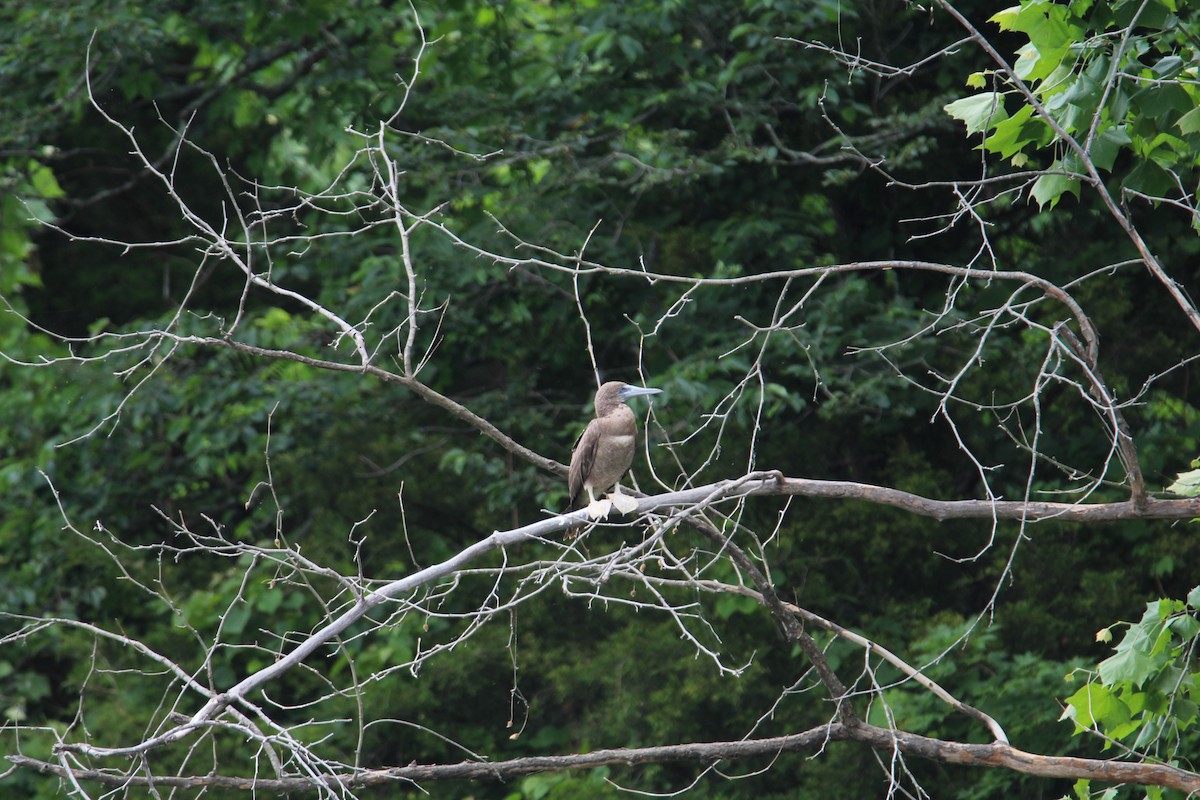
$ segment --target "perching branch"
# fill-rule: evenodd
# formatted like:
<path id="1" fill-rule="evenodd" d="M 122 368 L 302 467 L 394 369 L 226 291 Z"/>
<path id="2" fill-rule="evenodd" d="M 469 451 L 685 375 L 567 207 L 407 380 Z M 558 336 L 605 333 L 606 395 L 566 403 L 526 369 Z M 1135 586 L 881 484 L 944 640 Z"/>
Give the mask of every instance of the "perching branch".
<path id="1" fill-rule="evenodd" d="M 1200 517 L 1200 498 L 1147 499 L 1144 503 L 1126 501 L 1083 503 L 989 500 L 936 500 L 889 487 L 843 481 L 829 481 L 787 477 L 759 472 L 734 480 L 726 481 L 677 492 L 670 492 L 641 498 L 637 512 L 643 513 L 674 507 L 684 508 L 717 494 L 723 499 L 767 495 L 785 495 L 813 498 L 863 501 L 902 510 L 941 521 L 956 519 L 998 519 L 1022 521 L 1113 522 L 1143 519 L 1186 520 Z"/>

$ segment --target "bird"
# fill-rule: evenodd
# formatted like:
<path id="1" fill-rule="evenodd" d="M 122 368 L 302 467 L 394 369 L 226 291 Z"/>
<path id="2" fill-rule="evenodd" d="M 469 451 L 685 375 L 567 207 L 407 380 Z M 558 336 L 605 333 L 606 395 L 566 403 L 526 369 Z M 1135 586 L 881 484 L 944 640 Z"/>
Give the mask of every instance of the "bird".
<path id="1" fill-rule="evenodd" d="M 637 387 L 618 381 L 611 381 L 602 385 L 597 391 L 594 402 L 596 418 L 590 421 L 572 452 L 568 476 L 569 510 L 581 508 L 586 494 L 588 516 L 593 519 L 605 518 L 614 506 L 622 513 L 629 513 L 636 508 L 637 500 L 621 493 L 619 481 L 632 464 L 636 446 L 635 442 L 637 429 L 634 414 L 625 401 L 632 397 L 659 394 L 661 389 Z M 616 487 L 608 500 L 596 498 L 610 487 Z"/>

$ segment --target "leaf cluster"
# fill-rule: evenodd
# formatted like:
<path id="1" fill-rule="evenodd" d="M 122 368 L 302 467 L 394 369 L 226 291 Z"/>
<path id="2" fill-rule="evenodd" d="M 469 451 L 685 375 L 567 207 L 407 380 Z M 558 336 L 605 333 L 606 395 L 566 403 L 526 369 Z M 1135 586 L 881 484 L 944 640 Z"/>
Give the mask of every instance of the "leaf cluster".
<path id="1" fill-rule="evenodd" d="M 1195 651 L 1200 625 L 1196 610 L 1200 601 L 1200 588 L 1191 590 L 1186 601 L 1164 599 L 1148 603 L 1141 620 L 1128 626 L 1113 655 L 1101 662 L 1095 671 L 1082 672 L 1088 681 L 1068 699 L 1062 718 L 1074 721 L 1076 734 L 1094 730 L 1105 737 L 1104 749 L 1118 744 L 1171 763 L 1186 762 L 1197 741 L 1195 725 L 1200 714 Z M 1112 641 L 1112 625 L 1099 631 L 1097 641 Z"/>
<path id="2" fill-rule="evenodd" d="M 967 134 L 984 133 L 983 149 L 1011 162 L 1014 167 L 1042 171 L 1030 191 L 1040 206 L 1053 208 L 1065 193 L 1079 197 L 1080 183 L 1111 177 L 1117 187 L 1134 196 L 1156 200 L 1179 199 L 1179 178 L 1195 169 L 1200 155 L 1200 92 L 1197 88 L 1198 41 L 1173 0 L 1147 2 L 1073 2 L 1067 4 L 1029 0 L 990 17 L 1001 31 L 1015 33 L 1023 39 L 1011 72 L 991 70 L 972 73 L 967 84 L 978 89 L 992 89 L 947 103 L 946 111 L 966 124 Z"/>

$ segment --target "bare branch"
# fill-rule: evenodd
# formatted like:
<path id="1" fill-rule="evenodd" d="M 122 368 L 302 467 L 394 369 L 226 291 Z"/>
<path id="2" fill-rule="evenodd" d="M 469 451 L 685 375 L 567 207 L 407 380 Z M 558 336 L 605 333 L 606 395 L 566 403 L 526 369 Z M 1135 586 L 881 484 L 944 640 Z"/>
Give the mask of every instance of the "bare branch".
<path id="1" fill-rule="evenodd" d="M 148 786 L 231 789 L 260 792 L 312 792 L 330 788 L 353 789 L 401 782 L 422 782 L 452 780 L 507 780 L 525 775 L 608 766 L 635 766 L 644 764 L 679 763 L 709 764 L 727 760 L 769 757 L 821 748 L 830 742 L 855 741 L 888 753 L 893 750 L 932 761 L 965 766 L 1003 768 L 1038 777 L 1094 780 L 1172 788 L 1187 792 L 1200 791 L 1200 775 L 1165 764 L 1137 763 L 1034 754 L 1001 744 L 969 744 L 946 741 L 860 723 L 854 726 L 832 723 L 800 733 L 764 739 L 602 750 L 576 755 L 529 757 L 497 762 L 463 762 L 445 765 L 418 765 L 361 771 L 347 775 L 326 777 L 315 783 L 306 777 L 277 779 L 257 777 L 198 776 L 156 776 L 152 778 L 84 768 L 72 769 L 19 754 L 6 757 L 12 764 L 74 780 L 89 780 L 112 786 Z"/>

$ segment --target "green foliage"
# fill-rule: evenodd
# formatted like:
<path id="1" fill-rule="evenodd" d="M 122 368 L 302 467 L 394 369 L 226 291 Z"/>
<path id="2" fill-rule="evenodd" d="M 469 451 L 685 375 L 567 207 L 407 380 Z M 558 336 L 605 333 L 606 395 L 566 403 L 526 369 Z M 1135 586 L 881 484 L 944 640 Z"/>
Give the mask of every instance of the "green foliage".
<path id="1" fill-rule="evenodd" d="M 517 791 L 505 796 L 504 800 L 588 800 L 622 796 L 622 791 L 606 780 L 611 770 L 604 768 L 598 768 L 579 775 L 559 774 L 533 775 L 521 780 Z"/>
<path id="2" fill-rule="evenodd" d="M 990 17 L 1000 30 L 1022 36 L 1011 74 L 994 71 L 975 73 L 966 81 L 973 89 L 994 85 L 994 89 L 947 103 L 946 112 L 966 123 L 967 134 L 986 133 L 982 147 L 1021 168 L 1037 167 L 1044 170 L 1030 192 L 1041 208 L 1053 208 L 1067 192 L 1079 197 L 1080 183 L 1094 176 L 1114 176 L 1121 189 L 1153 199 L 1173 198 L 1179 189 L 1176 180 L 1200 165 L 1200 90 L 1196 82 L 1200 50 L 1174 0 L 1054 3 L 1049 0 L 1025 0 Z"/>
<path id="3" fill-rule="evenodd" d="M 1194 459 L 1191 464 L 1192 470 L 1178 474 L 1176 480 L 1166 487 L 1166 491 L 1180 496 L 1189 497 L 1200 495 L 1200 459 Z"/>
<path id="4" fill-rule="evenodd" d="M 999 625 L 984 626 L 977 620 L 965 620 L 951 613 L 940 613 L 913 630 L 914 637 L 902 653 L 903 657 L 962 701 L 998 719 L 1012 743 L 1028 751 L 1067 754 L 1073 749 L 1055 722 L 1056 705 L 1049 699 L 1061 685 L 1065 663 L 1030 652 L 1014 654 L 1004 648 Z M 901 729 L 926 731 L 928 735 L 963 741 L 988 742 L 992 739 L 990 732 L 979 722 L 957 711 L 882 660 L 874 672 L 885 690 L 869 707 L 868 721 L 886 726 L 890 721 Z M 970 800 L 1017 795 L 1035 790 L 1036 780 L 992 770 L 940 776 L 944 796 Z M 911 765 L 920 772 L 922 765 Z"/>
<path id="5" fill-rule="evenodd" d="M 1005 121 L 1008 117 L 1003 106 L 1003 94 L 996 92 L 988 92 L 956 100 L 947 104 L 945 109 L 951 116 L 965 122 L 968 136 L 989 130 Z"/>
<path id="6" fill-rule="evenodd" d="M 1195 643 L 1200 632 L 1200 586 L 1188 593 L 1186 601 L 1165 599 L 1149 603 L 1140 621 L 1130 623 L 1114 654 L 1100 663 L 1094 671 L 1076 671 L 1073 676 L 1085 675 L 1087 682 L 1068 699 L 1062 718 L 1073 721 L 1076 734 L 1092 730 L 1103 734 L 1105 750 L 1117 741 L 1168 762 L 1194 751 L 1197 740 L 1195 727 L 1200 711 L 1200 692 L 1194 660 Z M 1112 641 L 1111 625 L 1097 633 L 1097 641 Z"/>

